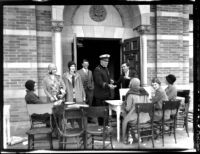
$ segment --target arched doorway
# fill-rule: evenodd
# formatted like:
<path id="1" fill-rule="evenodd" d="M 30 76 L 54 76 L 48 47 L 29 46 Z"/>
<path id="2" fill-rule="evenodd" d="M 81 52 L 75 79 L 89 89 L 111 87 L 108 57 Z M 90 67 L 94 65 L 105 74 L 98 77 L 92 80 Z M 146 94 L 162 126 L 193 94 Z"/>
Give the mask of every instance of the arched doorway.
<path id="1" fill-rule="evenodd" d="M 67 64 L 73 57 L 73 53 L 75 56 L 75 61 L 77 61 L 77 51 L 72 50 L 75 48 L 72 45 L 74 38 L 77 42 L 80 38 L 103 39 L 120 39 L 122 43 L 121 46 L 119 55 L 119 59 L 115 60 L 121 64 L 124 57 L 121 53 L 124 53 L 122 44 L 123 44 L 124 40 L 137 37 L 141 40 L 140 35 L 137 31 L 133 31 L 133 29 L 143 24 L 146 25 L 150 23 L 149 17 L 150 11 L 149 6 L 131 5 L 102 5 L 105 7 L 107 15 L 104 21 L 98 22 L 92 20 L 89 14 L 91 5 L 68 5 L 64 6 L 63 15 L 64 26 L 61 35 L 62 41 L 61 43 L 62 47 L 63 67 L 63 71 L 67 71 Z M 146 48 L 139 48 L 139 52 L 140 52 Z M 143 61 L 138 62 L 142 64 L 145 59 L 143 57 Z M 140 69 L 145 68 L 141 65 Z M 131 46 L 131 42 L 129 42 L 129 46 Z M 120 71 L 120 67 L 116 70 Z M 142 70 L 141 73 L 145 73 Z M 147 75 L 145 76 L 147 79 Z M 146 73 L 147 74 L 147 72 L 145 69 Z M 143 76 L 145 75 L 140 75 Z"/>

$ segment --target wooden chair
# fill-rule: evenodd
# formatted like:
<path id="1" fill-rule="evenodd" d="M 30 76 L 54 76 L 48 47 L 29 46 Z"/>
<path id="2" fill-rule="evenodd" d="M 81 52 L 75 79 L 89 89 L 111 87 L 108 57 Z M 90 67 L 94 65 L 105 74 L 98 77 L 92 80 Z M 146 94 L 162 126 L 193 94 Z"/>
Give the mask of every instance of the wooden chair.
<path id="1" fill-rule="evenodd" d="M 128 132 L 131 132 L 133 137 L 134 134 L 138 134 L 138 148 L 140 148 L 140 139 L 143 140 L 145 138 L 151 138 L 152 142 L 153 149 L 154 147 L 154 131 L 153 127 L 154 115 L 153 117 L 154 113 L 155 105 L 151 103 L 137 103 L 135 104 L 137 116 L 137 122 L 130 121 L 128 124 Z M 150 121 L 145 122 L 145 123 L 140 123 L 141 113 L 148 113 L 150 117 Z"/>
<path id="2" fill-rule="evenodd" d="M 37 143 L 41 146 L 43 144 L 39 144 L 39 143 L 43 143 L 45 138 L 41 138 L 41 136 L 49 137 L 46 139 L 49 141 L 50 149 L 53 149 L 52 132 L 51 116 L 52 110 L 52 104 L 48 103 L 44 104 L 28 104 L 26 105 L 30 119 L 31 123 L 31 127 L 26 133 L 28 136 L 28 149 L 34 149 L 35 147 L 35 143 Z M 47 126 L 45 122 L 45 121 L 38 119 L 33 119 L 33 114 L 43 114 L 46 113 L 46 115 L 49 115 L 49 122 L 50 126 Z"/>
<path id="3" fill-rule="evenodd" d="M 112 150 L 113 148 L 112 139 L 112 135 L 113 129 L 111 125 L 110 124 L 109 114 L 108 110 L 109 111 L 107 106 L 103 106 L 99 107 L 94 107 L 84 108 L 84 114 L 87 118 L 92 117 L 99 118 L 99 117 L 103 118 L 103 126 L 97 126 L 99 125 L 91 126 L 87 125 L 86 127 L 86 131 L 87 141 L 88 142 L 91 136 L 92 141 L 88 144 L 91 145 L 92 143 L 92 149 L 94 149 L 94 140 L 102 141 L 103 143 L 103 149 L 104 149 L 109 145 L 111 145 Z M 108 137 L 110 139 L 109 144 L 106 145 L 105 142 Z M 105 124 L 108 123 L 108 125 Z"/>
<path id="4" fill-rule="evenodd" d="M 82 110 L 78 108 L 65 108 L 63 111 L 61 119 L 59 119 L 60 123 L 56 120 L 58 120 L 56 116 L 53 112 L 53 115 L 56 126 L 58 134 L 59 142 L 59 149 L 66 149 L 66 145 L 69 144 L 77 144 L 77 148 L 81 148 L 82 145 L 84 145 L 85 137 L 84 119 L 84 116 Z M 74 126 L 71 125 L 70 122 L 73 123 L 74 121 L 78 121 L 79 122 L 79 126 L 78 127 Z M 75 139 L 75 142 L 70 141 L 67 139 Z M 84 147 L 85 149 L 85 146 Z"/>
<path id="5" fill-rule="evenodd" d="M 180 126 L 185 127 L 186 131 L 186 132 L 189 138 L 188 125 L 188 121 L 191 122 L 193 120 L 190 115 L 192 115 L 191 112 L 189 113 L 190 97 L 189 95 L 190 91 L 191 90 L 182 90 L 184 91 L 179 91 L 177 92 L 177 96 L 180 96 L 185 98 L 185 104 L 183 108 L 180 108 L 179 112 L 178 110 L 177 119 L 177 126 Z"/>
<path id="6" fill-rule="evenodd" d="M 159 129 L 159 134 L 157 135 L 162 137 L 162 143 L 164 147 L 164 134 L 169 134 L 173 133 L 174 135 L 175 143 L 177 143 L 176 140 L 176 132 L 177 120 L 177 116 L 178 110 L 180 106 L 180 100 L 176 100 L 172 101 L 163 101 L 162 110 L 162 119 L 159 121 L 154 121 L 154 129 Z M 165 115 L 167 110 L 175 110 L 175 114 L 171 115 L 170 118 L 171 119 L 165 119 Z M 170 128 L 167 130 L 165 130 L 165 126 L 167 126 Z"/>

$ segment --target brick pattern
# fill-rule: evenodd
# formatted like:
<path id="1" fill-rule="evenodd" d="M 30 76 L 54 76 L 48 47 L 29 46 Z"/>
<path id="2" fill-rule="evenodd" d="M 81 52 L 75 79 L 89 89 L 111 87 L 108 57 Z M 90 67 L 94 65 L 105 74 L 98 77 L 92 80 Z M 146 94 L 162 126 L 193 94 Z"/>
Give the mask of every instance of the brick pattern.
<path id="1" fill-rule="evenodd" d="M 182 13 L 183 11 L 183 5 L 157 5 L 157 11 L 161 11 L 172 12 L 178 12 Z"/>
<path id="2" fill-rule="evenodd" d="M 39 37 L 38 35 L 37 40 L 37 62 L 40 63 L 49 62 L 50 64 L 53 60 L 52 49 L 52 38 L 50 37 Z"/>
<path id="3" fill-rule="evenodd" d="M 19 90 L 20 89 L 25 89 L 24 85 L 27 80 L 30 79 L 31 79 L 37 82 L 37 69 L 35 68 L 6 68 L 8 69 L 4 69 L 4 88 L 7 89 Z"/>
<path id="4" fill-rule="evenodd" d="M 4 62 L 37 62 L 37 52 L 36 41 L 36 37 L 34 36 L 16 36 L 9 35 L 5 36 L 4 37 L 4 43 L 3 47 L 4 51 Z"/>
<path id="5" fill-rule="evenodd" d="M 178 40 L 157 40 L 157 42 L 154 41 L 156 40 L 148 40 L 147 45 L 147 59 L 148 57 L 147 62 L 150 63 L 156 63 L 154 62 L 163 63 L 176 63 L 178 62 L 186 64 L 189 63 L 189 56 L 188 58 L 189 50 L 189 41 L 183 41 L 183 36 L 188 36 L 189 20 L 189 19 L 185 17 L 188 15 L 189 11 L 189 6 L 187 5 L 151 5 L 150 7 L 150 11 L 153 12 L 158 11 L 158 16 L 155 17 L 153 16 L 150 17 L 151 29 L 149 33 L 146 34 L 167 35 L 177 35 L 181 38 Z M 156 72 L 155 72 L 156 70 L 152 68 L 148 68 L 148 80 L 156 76 L 160 78 L 164 83 L 165 76 L 170 73 L 172 73 L 176 75 L 177 79 L 177 84 L 188 84 L 189 82 L 188 77 L 184 74 L 189 72 L 189 67 L 175 68 L 158 67 Z M 174 16 L 164 16 L 160 15 L 160 12 L 179 13 L 185 15 L 183 16 L 176 17 Z M 153 72 L 156 73 L 156 74 L 151 73 Z M 157 52 L 157 56 L 156 54 L 155 52 Z"/>
<path id="6" fill-rule="evenodd" d="M 3 9 L 3 25 L 5 29 L 13 29 L 34 30 L 36 29 L 35 16 L 35 9 L 25 8 L 20 8 L 8 7 L 4 6 Z"/>
<path id="7" fill-rule="evenodd" d="M 51 11 L 49 10 L 40 10 L 39 6 L 38 8 L 37 6 L 36 13 L 36 20 L 37 30 L 40 31 L 51 31 Z"/>

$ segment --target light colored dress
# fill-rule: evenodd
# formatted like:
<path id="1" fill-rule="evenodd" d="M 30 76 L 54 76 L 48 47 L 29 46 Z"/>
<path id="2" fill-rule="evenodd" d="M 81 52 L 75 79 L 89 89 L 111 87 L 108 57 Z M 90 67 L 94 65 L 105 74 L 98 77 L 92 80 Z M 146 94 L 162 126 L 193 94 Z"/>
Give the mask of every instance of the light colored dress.
<path id="1" fill-rule="evenodd" d="M 65 85 L 62 79 L 59 75 L 55 75 L 54 79 L 51 78 L 49 74 L 48 74 L 44 77 L 43 82 L 43 88 L 45 93 L 47 97 L 47 101 L 50 102 L 51 102 L 50 98 L 53 97 L 55 97 L 59 91 L 61 86 L 62 88 L 63 86 L 64 91 L 66 89 L 65 86 Z"/>

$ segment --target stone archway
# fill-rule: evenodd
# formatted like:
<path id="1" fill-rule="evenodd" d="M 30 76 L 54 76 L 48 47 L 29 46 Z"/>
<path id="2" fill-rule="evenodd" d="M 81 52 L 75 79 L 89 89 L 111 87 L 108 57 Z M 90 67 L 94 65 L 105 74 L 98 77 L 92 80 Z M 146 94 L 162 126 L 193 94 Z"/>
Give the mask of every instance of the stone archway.
<path id="1" fill-rule="evenodd" d="M 116 12 L 117 12 L 121 20 L 121 26 L 120 24 L 116 25 L 111 25 L 114 27 L 110 27 L 110 31 L 114 31 L 113 33 L 109 35 L 104 30 L 108 28 L 110 26 L 100 25 L 102 24 L 93 25 L 87 24 L 87 26 L 91 26 L 90 27 L 89 31 L 94 28 L 94 32 L 92 33 L 87 32 L 87 27 L 84 27 L 83 22 L 82 24 L 80 23 L 74 22 L 74 17 L 75 19 L 77 13 L 83 5 L 67 5 L 65 6 L 52 6 L 52 15 L 54 21 L 58 19 L 59 20 L 63 22 L 63 28 L 61 33 L 60 31 L 61 38 L 60 42 L 61 46 L 61 52 L 55 50 L 55 56 L 58 52 L 63 54 L 61 55 L 63 63 L 61 67 L 62 71 L 66 71 L 67 61 L 71 60 L 72 54 L 72 47 L 71 45 L 73 41 L 74 34 L 79 37 L 106 38 L 120 38 L 123 40 L 127 38 L 136 37 L 141 35 L 141 43 L 142 41 L 141 48 L 142 58 L 141 60 L 142 66 L 141 68 L 142 76 L 145 76 L 146 79 L 142 81 L 145 85 L 147 78 L 147 70 L 143 68 L 145 68 L 145 64 L 147 63 L 147 59 L 145 59 L 147 54 L 147 50 L 146 47 L 142 47 L 147 43 L 145 38 L 143 34 L 144 30 L 144 26 L 142 25 L 150 25 L 150 5 L 111 5 L 115 11 Z"/>

